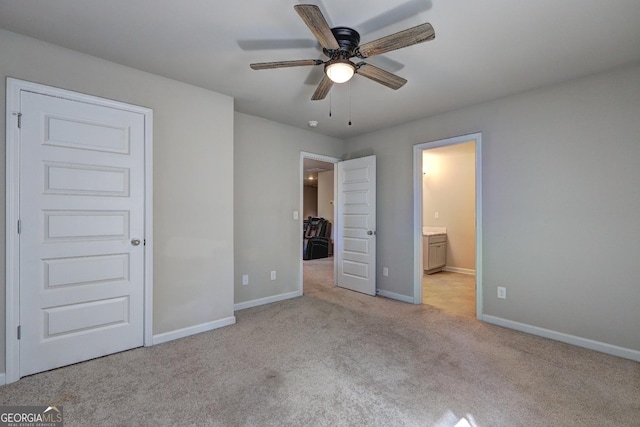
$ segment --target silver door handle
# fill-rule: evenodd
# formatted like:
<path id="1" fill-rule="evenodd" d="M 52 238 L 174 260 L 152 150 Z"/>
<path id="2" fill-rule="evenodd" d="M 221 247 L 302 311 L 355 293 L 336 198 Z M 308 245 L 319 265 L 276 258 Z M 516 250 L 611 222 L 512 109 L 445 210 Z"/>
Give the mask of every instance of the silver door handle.
<path id="1" fill-rule="evenodd" d="M 138 239 L 135 238 L 131 240 L 131 242 L 132 246 L 136 246 L 140 245 L 141 241 L 142 240 Z"/>
<path id="2" fill-rule="evenodd" d="M 375 235 L 375 232 L 370 230 L 368 232 L 367 230 L 367 235 Z"/>

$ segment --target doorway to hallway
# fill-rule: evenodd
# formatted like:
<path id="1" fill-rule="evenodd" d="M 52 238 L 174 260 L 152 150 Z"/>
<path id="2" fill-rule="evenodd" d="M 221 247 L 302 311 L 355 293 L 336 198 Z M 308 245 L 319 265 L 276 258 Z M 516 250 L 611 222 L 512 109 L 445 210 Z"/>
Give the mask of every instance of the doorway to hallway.
<path id="1" fill-rule="evenodd" d="M 335 282 L 333 248 L 334 250 L 335 219 L 334 199 L 335 185 L 335 165 L 340 159 L 309 153 L 301 153 L 301 223 L 302 233 L 300 257 L 302 282 L 301 291 L 305 294 L 320 286 L 334 286 Z M 308 232 L 313 232 L 309 228 L 310 221 L 319 228 L 312 233 L 321 233 L 327 240 L 327 247 L 321 247 L 317 250 L 309 246 Z"/>

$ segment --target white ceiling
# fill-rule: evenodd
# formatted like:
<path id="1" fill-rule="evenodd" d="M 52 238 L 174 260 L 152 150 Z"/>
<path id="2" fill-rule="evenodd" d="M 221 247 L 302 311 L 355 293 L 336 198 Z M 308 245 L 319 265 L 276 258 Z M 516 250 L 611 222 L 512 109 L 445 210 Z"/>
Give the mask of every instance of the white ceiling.
<path id="1" fill-rule="evenodd" d="M 312 131 L 341 138 L 346 138 L 484 101 L 597 72 L 640 60 L 640 0 L 331 0 L 299 2 L 319 4 L 331 26 L 350 26 L 361 32 L 361 43 L 429 21 L 437 32 L 435 40 L 373 58 L 369 61 L 409 80 L 398 92 L 356 75 L 350 84 L 334 85 L 331 93 L 332 114 L 329 118 L 329 97 L 323 101 L 309 101 L 322 75 L 322 66 L 253 71 L 248 63 L 284 60 L 324 58 L 310 32 L 293 8 L 297 0 L 245 0 L 231 1 L 195 0 L 0 0 L 0 27 L 105 59 L 216 91 L 234 97 L 236 110 L 305 129 L 310 119 L 320 122 Z M 349 103 L 353 125 L 349 127 Z"/>

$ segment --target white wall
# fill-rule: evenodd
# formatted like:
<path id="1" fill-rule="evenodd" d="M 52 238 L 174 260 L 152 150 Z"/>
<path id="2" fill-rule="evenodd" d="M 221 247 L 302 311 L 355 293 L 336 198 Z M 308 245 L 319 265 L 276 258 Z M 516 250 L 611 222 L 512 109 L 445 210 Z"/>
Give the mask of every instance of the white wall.
<path id="1" fill-rule="evenodd" d="M 235 143 L 234 147 L 235 167 L 234 185 L 235 245 L 235 304 L 245 304 L 263 298 L 289 294 L 298 291 L 301 281 L 300 262 L 302 255 L 302 216 L 297 220 L 293 220 L 293 211 L 299 211 L 302 181 L 300 174 L 300 157 L 302 152 L 338 157 L 342 154 L 344 147 L 341 140 L 242 113 L 235 113 Z M 242 277 L 245 273 L 249 275 L 249 285 L 242 286 Z M 271 282 L 269 273 L 276 269 L 277 279 Z"/>
<path id="2" fill-rule="evenodd" d="M 334 190 L 334 172 L 333 170 L 318 172 L 318 190 L 317 194 L 318 200 L 318 216 L 327 219 L 332 225 L 332 229 L 334 223 L 333 216 L 334 208 L 333 210 Z"/>
<path id="3" fill-rule="evenodd" d="M 483 294 L 485 314 L 633 350 L 640 351 L 639 325 L 640 229 L 640 63 L 635 65 L 473 106 L 347 140 L 348 157 L 374 153 L 378 162 L 378 266 L 389 266 L 390 276 L 385 278 L 378 268 L 377 281 L 381 289 L 409 296 L 413 293 L 412 145 L 482 131 L 483 211 Z M 496 299 L 496 286 L 506 286 L 508 300 Z"/>
<path id="4" fill-rule="evenodd" d="M 305 219 L 310 216 L 315 217 L 318 215 L 318 188 L 311 186 L 304 186 L 303 191 L 303 213 L 302 217 Z"/>
<path id="5" fill-rule="evenodd" d="M 233 316 L 233 187 L 233 98 L 136 70 L 5 31 L 0 29 L 0 99 L 5 99 L 5 80 L 8 76 L 152 108 L 154 113 L 154 183 L 154 306 L 153 333 L 157 334 L 206 323 Z M 0 348 L 4 346 L 4 292 L 0 292 Z M 4 199 L 5 151 L 0 149 L 0 190 Z M 5 102 L 0 105 L 0 128 L 5 129 Z M 4 243 L 0 248 L 0 274 L 4 277 Z M 4 350 L 0 349 L 0 366 L 4 365 Z M 4 241 L 4 226 L 0 230 L 0 240 Z M 0 217 L 3 224 L 5 213 L 2 209 Z"/>

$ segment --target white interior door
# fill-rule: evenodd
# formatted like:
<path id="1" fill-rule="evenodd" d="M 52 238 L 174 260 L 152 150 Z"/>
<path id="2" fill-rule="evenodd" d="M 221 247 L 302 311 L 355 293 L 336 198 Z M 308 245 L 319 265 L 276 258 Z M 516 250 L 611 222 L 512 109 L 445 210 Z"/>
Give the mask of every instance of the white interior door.
<path id="1" fill-rule="evenodd" d="M 19 263 L 20 377 L 34 373 L 143 345 L 144 277 L 144 114 L 23 91 L 20 96 L 22 119 L 20 142 L 20 259 Z"/>
<path id="2" fill-rule="evenodd" d="M 338 286 L 371 295 L 376 295 L 376 156 L 360 158 L 337 163 L 337 201 L 338 229 L 336 239 L 336 261 L 338 265 Z"/>

